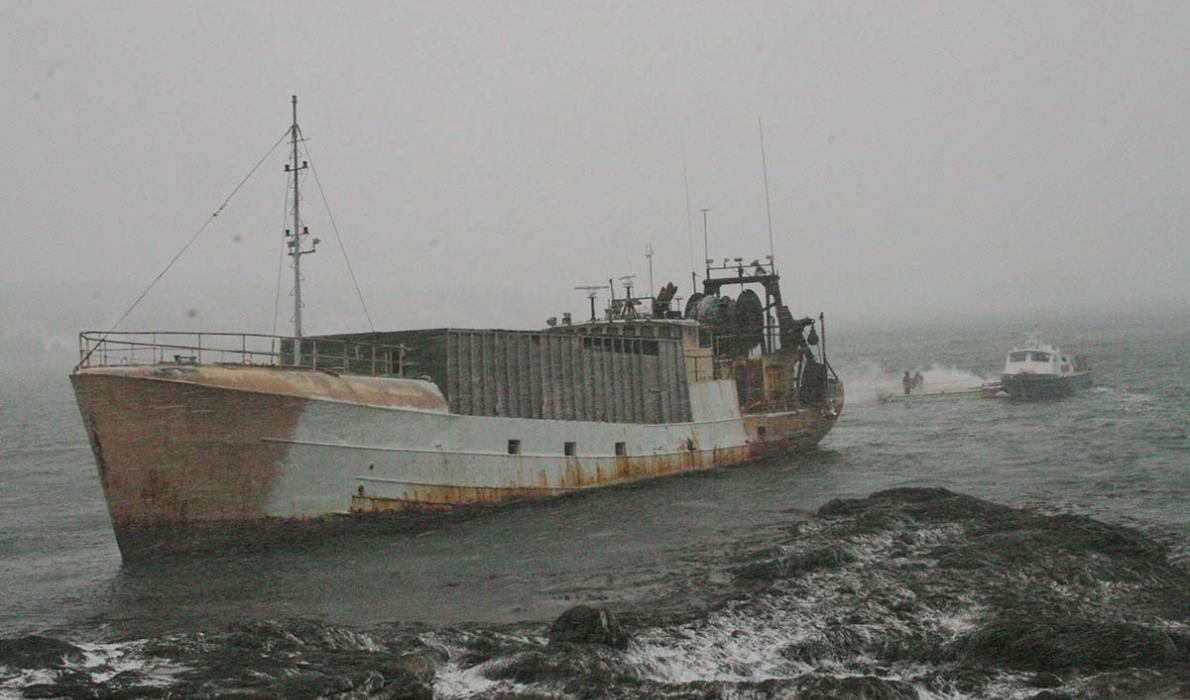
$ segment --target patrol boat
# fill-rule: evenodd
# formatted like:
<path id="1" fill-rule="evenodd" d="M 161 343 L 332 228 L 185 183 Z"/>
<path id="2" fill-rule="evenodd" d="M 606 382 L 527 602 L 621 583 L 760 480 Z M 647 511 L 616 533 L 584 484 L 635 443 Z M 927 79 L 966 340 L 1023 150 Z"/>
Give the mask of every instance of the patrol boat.
<path id="1" fill-rule="evenodd" d="M 1024 346 L 1014 348 L 1007 355 L 1004 369 L 1001 375 L 1001 386 L 1010 398 L 1026 400 L 1060 398 L 1079 390 L 1090 388 L 1093 384 L 1093 374 L 1086 357 L 1079 355 L 1068 355 L 1055 345 L 1040 342 L 1035 332 Z"/>
<path id="2" fill-rule="evenodd" d="M 598 315 L 592 290 L 590 320 L 574 323 L 568 315 L 538 330 L 438 329 L 313 336 L 302 334 L 300 261 L 314 250 L 298 209 L 300 135 L 294 98 L 291 175 L 292 227 L 284 239 L 294 267 L 294 327 L 292 337 L 241 333 L 85 332 L 80 335 L 80 360 L 71 377 L 121 553 L 126 561 L 166 553 L 307 536 L 312 528 L 457 509 L 550 495 L 801 452 L 815 447 L 835 425 L 844 405 L 843 385 L 826 359 L 825 316 L 794 318 L 782 295 L 773 256 L 746 264 L 739 257 L 707 265 L 701 288 L 680 305 L 674 284 L 639 296 L 604 286 L 611 303 Z"/>

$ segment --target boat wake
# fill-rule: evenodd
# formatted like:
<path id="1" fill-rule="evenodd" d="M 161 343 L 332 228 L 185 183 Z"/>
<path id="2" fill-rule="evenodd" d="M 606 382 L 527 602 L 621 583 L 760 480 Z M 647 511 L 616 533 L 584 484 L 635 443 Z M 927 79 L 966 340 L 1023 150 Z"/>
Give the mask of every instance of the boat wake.
<path id="1" fill-rule="evenodd" d="M 870 403 L 878 401 L 883 397 L 900 395 L 903 391 L 902 373 L 888 370 L 878 363 L 870 361 L 865 361 L 847 369 L 847 398 L 850 403 Z M 992 380 L 969 371 L 958 368 L 934 364 L 927 367 L 919 367 L 914 370 L 920 372 L 924 380 L 922 391 L 929 392 L 953 391 L 976 388 L 988 383 Z"/>
<path id="2" fill-rule="evenodd" d="M 1133 529 L 1070 514 L 1049 515 L 1003 506 L 941 489 L 905 488 L 825 504 L 811 519 L 790 523 L 777 539 L 699 555 L 698 565 L 673 574 L 655 600 L 623 608 L 577 606 L 551 624 L 475 625 L 444 629 L 393 624 L 365 631 L 313 620 L 261 621 L 220 631 L 117 644 L 74 644 L 42 636 L 0 640 L 0 690 L 16 696 L 193 695 L 249 694 L 258 697 L 714 697 L 769 698 L 794 696 L 891 698 L 986 697 L 1184 697 L 1190 694 L 1190 571 L 1169 561 L 1165 548 Z"/>

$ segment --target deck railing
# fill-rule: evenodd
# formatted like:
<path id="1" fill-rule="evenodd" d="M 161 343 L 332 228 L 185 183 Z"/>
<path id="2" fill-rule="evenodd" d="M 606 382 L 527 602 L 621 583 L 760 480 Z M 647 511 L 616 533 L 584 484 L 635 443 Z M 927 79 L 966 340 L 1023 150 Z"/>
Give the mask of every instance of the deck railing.
<path id="1" fill-rule="evenodd" d="M 301 338 L 296 355 L 294 338 L 261 334 L 169 332 L 104 332 L 86 331 L 79 334 L 80 362 L 76 368 L 165 364 L 186 365 L 209 364 L 233 364 L 259 366 L 298 367 L 369 376 L 403 376 L 407 363 L 405 346 L 389 346 L 326 338 Z"/>

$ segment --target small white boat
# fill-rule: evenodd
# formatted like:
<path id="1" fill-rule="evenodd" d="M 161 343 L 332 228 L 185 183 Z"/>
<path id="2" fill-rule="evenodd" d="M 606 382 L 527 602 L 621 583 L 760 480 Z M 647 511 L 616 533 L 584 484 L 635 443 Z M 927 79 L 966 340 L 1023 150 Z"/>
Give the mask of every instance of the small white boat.
<path id="1" fill-rule="evenodd" d="M 1034 334 L 1024 346 L 1015 348 L 1008 353 L 1001 379 L 1002 388 L 1011 398 L 1028 400 L 1064 397 L 1076 391 L 1089 388 L 1093 385 L 1092 371 L 1085 356 L 1065 354 L 1058 346 L 1042 343 Z"/>
<path id="2" fill-rule="evenodd" d="M 990 382 L 976 387 L 967 387 L 918 392 L 906 394 L 882 393 L 877 396 L 878 400 L 882 403 L 924 402 L 962 399 L 975 399 L 994 398 L 1002 394 L 1002 388 L 1000 382 Z"/>

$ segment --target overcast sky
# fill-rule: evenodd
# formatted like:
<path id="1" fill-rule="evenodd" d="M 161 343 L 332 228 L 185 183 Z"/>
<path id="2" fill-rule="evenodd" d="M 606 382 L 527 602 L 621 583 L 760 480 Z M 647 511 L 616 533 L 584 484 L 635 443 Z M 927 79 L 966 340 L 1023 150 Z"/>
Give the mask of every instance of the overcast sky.
<path id="1" fill-rule="evenodd" d="M 1190 2 L 845 3 L 841 2 L 412 3 L 65 3 L 0 1 L 0 203 L 0 336 L 71 336 L 84 327 L 109 327 L 289 126 L 291 93 L 299 95 L 299 118 L 325 194 L 378 327 L 461 326 L 537 327 L 547 316 L 586 310 L 586 299 L 572 288 L 634 271 L 646 279 L 645 244 L 653 244 L 656 283 L 673 280 L 688 294 L 690 260 L 702 260 L 701 208 L 709 208 L 711 256 L 762 257 L 768 246 L 757 117 L 764 120 L 777 261 L 795 314 L 818 312 L 855 324 L 874 318 L 1079 311 L 1187 305 L 1190 290 Z M 265 331 L 272 329 L 286 187 L 279 148 L 122 327 Z M 304 184 L 306 223 L 324 241 L 316 255 L 303 259 L 308 333 L 367 329 L 328 216 L 312 177 Z M 278 330 L 288 329 L 290 281 L 284 280 Z M 694 243 L 692 251 L 682 159 L 687 163 Z"/>

